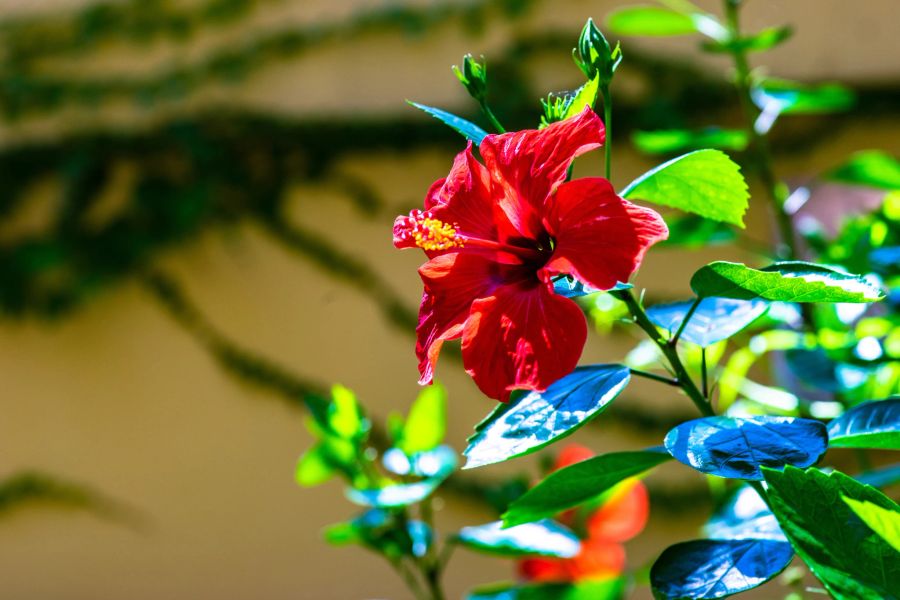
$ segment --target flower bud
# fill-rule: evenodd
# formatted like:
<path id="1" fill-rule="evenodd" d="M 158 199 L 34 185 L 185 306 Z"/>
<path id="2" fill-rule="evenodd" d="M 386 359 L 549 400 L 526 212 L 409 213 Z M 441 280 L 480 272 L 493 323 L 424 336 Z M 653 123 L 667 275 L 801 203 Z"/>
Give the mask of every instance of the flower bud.
<path id="1" fill-rule="evenodd" d="M 452 68 L 456 76 L 472 97 L 480 103 L 484 102 L 487 88 L 486 75 L 486 62 L 479 63 L 473 58 L 471 54 L 466 54 L 463 58 L 462 70 L 455 65 Z"/>
<path id="2" fill-rule="evenodd" d="M 590 17 L 580 35 L 577 48 L 573 49 L 573 57 L 576 63 L 588 79 L 592 80 L 595 76 L 599 75 L 601 85 L 607 85 L 611 82 L 614 73 L 622 59 L 622 54 L 619 43 L 612 50 L 608 41 Z"/>

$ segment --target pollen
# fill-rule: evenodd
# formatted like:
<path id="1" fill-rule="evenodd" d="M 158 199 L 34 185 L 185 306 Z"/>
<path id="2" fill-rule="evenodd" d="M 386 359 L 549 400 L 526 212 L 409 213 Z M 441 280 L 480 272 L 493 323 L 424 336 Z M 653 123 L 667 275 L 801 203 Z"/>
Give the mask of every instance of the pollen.
<path id="1" fill-rule="evenodd" d="M 399 235 L 401 239 L 410 242 L 426 251 L 440 251 L 464 246 L 464 239 L 459 235 L 455 226 L 435 218 L 430 211 L 412 210 L 408 217 L 403 218 Z"/>

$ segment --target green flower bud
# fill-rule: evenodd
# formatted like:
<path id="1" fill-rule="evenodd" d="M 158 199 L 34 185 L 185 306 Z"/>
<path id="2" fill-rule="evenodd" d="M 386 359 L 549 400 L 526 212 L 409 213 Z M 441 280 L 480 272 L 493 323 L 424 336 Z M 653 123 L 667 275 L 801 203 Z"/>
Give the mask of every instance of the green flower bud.
<path id="1" fill-rule="evenodd" d="M 466 54 L 463 58 L 462 69 L 455 65 L 452 68 L 456 76 L 472 97 L 480 103 L 484 102 L 487 88 L 486 63 L 479 63 L 473 58 L 471 54 Z"/>
<path id="2" fill-rule="evenodd" d="M 594 24 L 593 20 L 589 18 L 580 35 L 577 48 L 573 49 L 573 59 L 589 80 L 599 75 L 601 85 L 607 85 L 612 81 L 613 75 L 623 57 L 619 43 L 613 50 L 599 28 Z"/>

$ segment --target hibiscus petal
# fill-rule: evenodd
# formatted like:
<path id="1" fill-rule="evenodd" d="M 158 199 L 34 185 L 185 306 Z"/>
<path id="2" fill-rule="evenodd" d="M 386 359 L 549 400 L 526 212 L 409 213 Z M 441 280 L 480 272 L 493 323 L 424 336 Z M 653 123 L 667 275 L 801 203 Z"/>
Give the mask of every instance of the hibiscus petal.
<path id="1" fill-rule="evenodd" d="M 517 570 L 520 577 L 526 581 L 533 582 L 564 582 L 570 580 L 570 576 L 567 561 L 558 559 L 542 558 L 535 557 L 520 560 L 517 565 Z"/>
<path id="2" fill-rule="evenodd" d="M 631 480 L 623 484 L 604 505 L 592 514 L 587 524 L 590 539 L 624 542 L 638 535 L 646 525 L 649 514 L 649 499 L 646 487 L 639 480 Z"/>
<path id="3" fill-rule="evenodd" d="M 653 210 L 635 205 L 617 196 L 610 183 L 603 178 L 582 178 L 565 183 L 559 187 L 547 213 L 545 224 L 555 243 L 553 255 L 544 268 L 544 275 L 569 274 L 592 287 L 602 290 L 612 289 L 618 281 L 625 283 L 638 268 L 647 249 L 668 236 L 668 230 L 662 218 Z"/>
<path id="4" fill-rule="evenodd" d="M 481 390 L 489 397 L 507 402 L 512 389 L 542 390 L 555 381 L 573 370 L 580 356 L 587 334 L 586 321 L 579 307 L 571 300 L 552 293 L 547 284 L 517 284 L 498 287 L 492 295 L 475 301 L 464 326 L 462 348 L 464 366 Z"/>
<path id="5" fill-rule="evenodd" d="M 569 560 L 568 565 L 571 579 L 575 581 L 590 579 L 604 579 L 621 574 L 624 569 L 626 560 L 625 550 L 620 544 L 604 540 L 590 539 L 582 540 L 581 552 L 575 557 Z"/>
<path id="6" fill-rule="evenodd" d="M 435 257 L 420 267 L 419 272 L 425 287 L 419 313 L 419 321 L 416 331 L 417 335 L 416 354 L 419 360 L 420 384 L 427 384 L 432 381 L 434 368 L 443 342 L 460 337 L 472 303 L 477 299 L 490 294 L 494 286 L 494 273 L 497 267 L 482 255 L 456 252 L 452 252 Z"/>
<path id="7" fill-rule="evenodd" d="M 579 115 L 551 125 L 541 130 L 526 130 L 498 135 L 487 135 L 478 148 L 495 183 L 494 189 L 498 203 L 521 235 L 535 240 L 543 233 L 540 216 L 545 202 L 559 184 L 565 180 L 568 168 L 575 157 L 600 146 L 605 140 L 605 131 L 602 120 L 587 106 Z"/>

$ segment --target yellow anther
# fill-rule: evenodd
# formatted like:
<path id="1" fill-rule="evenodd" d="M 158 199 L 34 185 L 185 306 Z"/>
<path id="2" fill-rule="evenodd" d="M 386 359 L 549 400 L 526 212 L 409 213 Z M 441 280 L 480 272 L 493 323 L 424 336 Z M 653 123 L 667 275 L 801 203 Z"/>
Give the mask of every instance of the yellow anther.
<path id="1" fill-rule="evenodd" d="M 464 246 L 464 238 L 457 233 L 456 227 L 433 217 L 429 211 L 411 211 L 410 216 L 402 220 L 400 237 L 411 241 L 417 246 L 427 251 L 440 251 Z"/>

